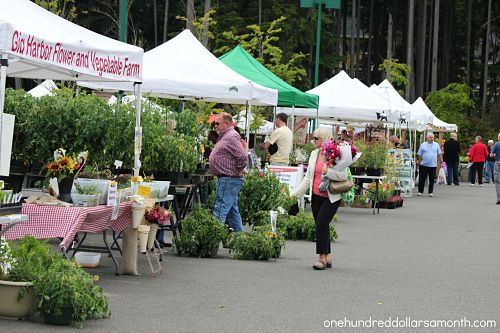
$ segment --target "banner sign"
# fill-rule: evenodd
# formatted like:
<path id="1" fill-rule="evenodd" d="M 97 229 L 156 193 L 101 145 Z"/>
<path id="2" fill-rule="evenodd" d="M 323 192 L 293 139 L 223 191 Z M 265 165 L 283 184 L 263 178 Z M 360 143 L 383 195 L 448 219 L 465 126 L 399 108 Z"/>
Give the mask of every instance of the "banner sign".
<path id="1" fill-rule="evenodd" d="M 45 63 L 54 65 L 90 75 L 107 78 L 126 81 L 140 81 L 142 72 L 142 63 L 138 54 L 113 54 L 113 51 L 92 48 L 81 41 L 78 44 L 68 45 L 60 41 L 50 41 L 39 37 L 16 30 L 11 33 L 10 38 L 9 53 L 41 63 Z"/>
<path id="2" fill-rule="evenodd" d="M 309 118 L 307 117 L 295 117 L 295 123 L 293 129 L 293 141 L 295 142 L 304 143 L 306 140 L 307 133 L 308 127 L 308 122 Z"/>
<path id="3" fill-rule="evenodd" d="M 286 184 L 288 187 L 290 192 L 296 190 L 300 184 L 304 176 L 303 166 L 301 165 L 296 167 L 288 166 L 276 166 L 270 165 L 268 168 L 270 172 L 272 172 L 276 174 L 282 184 Z"/>

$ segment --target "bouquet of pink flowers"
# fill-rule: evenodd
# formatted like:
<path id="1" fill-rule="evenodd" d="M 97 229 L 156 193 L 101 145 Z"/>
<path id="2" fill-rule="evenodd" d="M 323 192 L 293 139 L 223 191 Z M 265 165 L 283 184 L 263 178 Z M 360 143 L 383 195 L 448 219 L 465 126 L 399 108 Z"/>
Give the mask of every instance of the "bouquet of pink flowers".
<path id="1" fill-rule="evenodd" d="M 341 158 L 342 151 L 340 147 L 336 142 L 332 140 L 328 140 L 322 144 L 320 152 L 323 156 L 325 161 L 325 165 L 330 168 L 336 165 Z M 327 192 L 329 183 L 329 180 L 325 174 L 323 174 L 321 183 L 319 188 L 320 192 Z M 353 159 L 357 155 L 358 151 L 357 147 L 349 143 L 350 148 L 350 152 Z M 346 145 L 346 143 L 342 143 L 342 147 Z"/>
<path id="2" fill-rule="evenodd" d="M 163 225 L 167 224 L 170 218 L 171 214 L 169 210 L 159 206 L 155 206 L 154 208 L 150 208 L 146 209 L 145 214 L 145 218 L 148 222 Z"/>
<path id="3" fill-rule="evenodd" d="M 331 140 L 330 140 L 323 142 L 320 153 L 324 156 L 325 164 L 329 167 L 331 167 L 336 164 L 336 160 L 340 157 L 341 153 L 341 152 L 338 146 L 335 141 Z"/>

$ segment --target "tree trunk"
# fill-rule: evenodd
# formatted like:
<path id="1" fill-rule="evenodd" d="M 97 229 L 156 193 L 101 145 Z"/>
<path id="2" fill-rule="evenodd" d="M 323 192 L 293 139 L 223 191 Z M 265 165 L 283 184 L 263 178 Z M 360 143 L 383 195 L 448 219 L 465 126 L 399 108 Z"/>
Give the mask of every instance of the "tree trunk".
<path id="1" fill-rule="evenodd" d="M 438 48 L 439 26 L 439 22 L 440 0 L 435 0 L 434 17 L 433 45 L 432 54 L 432 59 L 431 82 L 431 91 L 437 91 L 437 78 Z"/>
<path id="2" fill-rule="evenodd" d="M 163 35 L 163 42 L 165 42 L 167 41 L 168 23 L 169 4 L 169 0 L 165 0 L 165 5 L 164 18 Z"/>
<path id="3" fill-rule="evenodd" d="M 262 0 L 259 0 L 258 17 L 258 23 L 260 31 L 262 32 Z M 263 59 L 263 53 L 262 40 L 262 36 L 260 36 L 259 39 L 259 58 L 262 59 Z"/>
<path id="4" fill-rule="evenodd" d="M 466 46 L 467 53 L 466 78 L 466 82 L 469 87 L 471 87 L 471 42 L 472 20 L 472 8 L 473 0 L 468 0 L 467 22 L 467 48 Z"/>
<path id="5" fill-rule="evenodd" d="M 405 96 L 407 101 L 411 102 L 414 99 L 411 93 L 412 85 L 412 78 L 414 70 L 413 61 L 413 45 L 414 23 L 414 0 L 409 0 L 408 21 L 407 49 L 407 64 L 409 68 L 410 66 L 411 72 L 406 76 L 409 81 L 408 85 L 405 88 Z"/>
<path id="6" fill-rule="evenodd" d="M 206 20 L 208 21 L 204 22 L 202 38 L 202 43 L 205 48 L 208 48 L 209 36 L 208 38 L 209 28 L 209 23 L 208 19 Z M 211 1 L 209 0 L 205 0 L 205 4 L 204 13 L 205 17 L 207 17 L 207 15 L 211 9 Z"/>
<path id="7" fill-rule="evenodd" d="M 393 33 L 393 21 L 392 14 L 390 11 L 388 14 L 388 29 L 387 42 L 387 46 L 386 59 L 392 59 L 393 55 L 392 54 L 393 45 L 392 47 Z M 389 71 L 386 72 L 386 77 L 389 77 Z"/>
<path id="8" fill-rule="evenodd" d="M 418 27 L 417 50 L 417 64 L 415 73 L 416 89 L 416 93 L 415 97 L 424 97 L 424 80 L 425 58 L 426 42 L 427 6 L 427 0 L 421 0 L 418 4 Z"/>
<path id="9" fill-rule="evenodd" d="M 158 46 L 158 30 L 157 13 L 157 1 L 155 0 L 153 0 L 154 19 L 154 33 L 155 43 L 155 47 Z"/>
<path id="10" fill-rule="evenodd" d="M 186 9 L 186 17 L 187 19 L 186 24 L 186 28 L 192 30 L 193 30 L 193 24 L 192 24 L 194 20 L 194 0 L 187 0 Z"/>
<path id="11" fill-rule="evenodd" d="M 488 5 L 488 10 L 486 28 L 485 42 L 486 44 L 484 56 L 484 73 L 483 84 L 482 107 L 482 111 L 481 118 L 487 109 L 488 103 L 488 72 L 489 50 L 490 33 L 491 21 L 491 12 L 492 0 L 489 0 Z"/>
<path id="12" fill-rule="evenodd" d="M 434 13 L 435 4 L 433 0 L 431 0 L 430 4 L 429 27 L 429 32 L 427 38 L 427 45 L 426 68 L 426 73 L 425 75 L 426 77 L 424 85 L 424 93 L 426 93 L 430 91 L 431 78 L 432 56 L 432 45 L 433 37 L 434 17 L 433 13 Z"/>
<path id="13" fill-rule="evenodd" d="M 347 20 L 348 4 L 348 0 L 343 0 L 342 3 L 343 18 L 342 29 L 343 33 L 342 40 L 342 67 L 344 71 L 347 71 L 346 61 L 346 57 L 344 55 L 344 50 L 347 51 Z"/>
<path id="14" fill-rule="evenodd" d="M 368 45 L 368 50 L 366 66 L 366 76 L 365 80 L 367 85 L 370 86 L 371 84 L 371 61 L 372 45 L 372 41 L 373 35 L 372 37 L 373 29 L 373 20 L 374 4 L 374 0 L 370 0 L 370 5 L 369 24 Z"/>
<path id="15" fill-rule="evenodd" d="M 356 77 L 358 72 L 359 73 L 361 69 L 360 46 L 360 35 L 361 15 L 361 11 L 360 4 L 361 0 L 357 0 L 357 8 L 356 29 L 356 42 L 357 40 L 356 47 L 356 65 L 355 69 L 356 71 L 354 77 Z"/>
<path id="16" fill-rule="evenodd" d="M 450 52 L 452 43 L 451 41 L 452 21 L 453 16 L 454 0 L 444 0 L 442 5 L 443 9 L 442 36 L 441 53 L 441 63 L 440 70 L 441 68 L 440 82 L 439 86 L 443 87 L 448 85 L 449 81 L 450 63 L 451 56 Z"/>
<path id="17" fill-rule="evenodd" d="M 353 0 L 352 2 L 351 23 L 351 35 L 350 56 L 350 74 L 351 78 L 353 78 L 355 74 L 355 30 L 356 10 L 356 4 L 357 0 Z"/>

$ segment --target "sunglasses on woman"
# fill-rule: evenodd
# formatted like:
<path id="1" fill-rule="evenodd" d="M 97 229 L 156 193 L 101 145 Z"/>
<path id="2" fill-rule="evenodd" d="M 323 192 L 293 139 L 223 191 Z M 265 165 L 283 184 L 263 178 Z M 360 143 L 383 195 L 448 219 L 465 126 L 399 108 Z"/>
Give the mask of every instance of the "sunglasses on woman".
<path id="1" fill-rule="evenodd" d="M 316 141 L 320 139 L 319 137 L 313 137 L 312 140 Z"/>

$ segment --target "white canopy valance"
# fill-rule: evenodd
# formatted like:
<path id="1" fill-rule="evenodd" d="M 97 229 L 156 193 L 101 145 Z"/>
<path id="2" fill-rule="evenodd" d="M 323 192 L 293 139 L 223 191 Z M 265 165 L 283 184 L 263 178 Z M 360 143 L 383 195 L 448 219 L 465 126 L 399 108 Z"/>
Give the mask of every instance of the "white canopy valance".
<path id="1" fill-rule="evenodd" d="M 225 65 L 204 47 L 189 30 L 185 30 L 179 35 L 163 44 L 145 53 L 142 87 L 142 91 L 153 96 L 173 99 L 192 100 L 237 104 L 268 105 L 277 105 L 277 91 L 259 85 L 248 80 Z M 125 83 L 99 83 L 79 82 L 78 84 L 92 89 L 110 91 L 133 91 L 133 85 Z"/>

